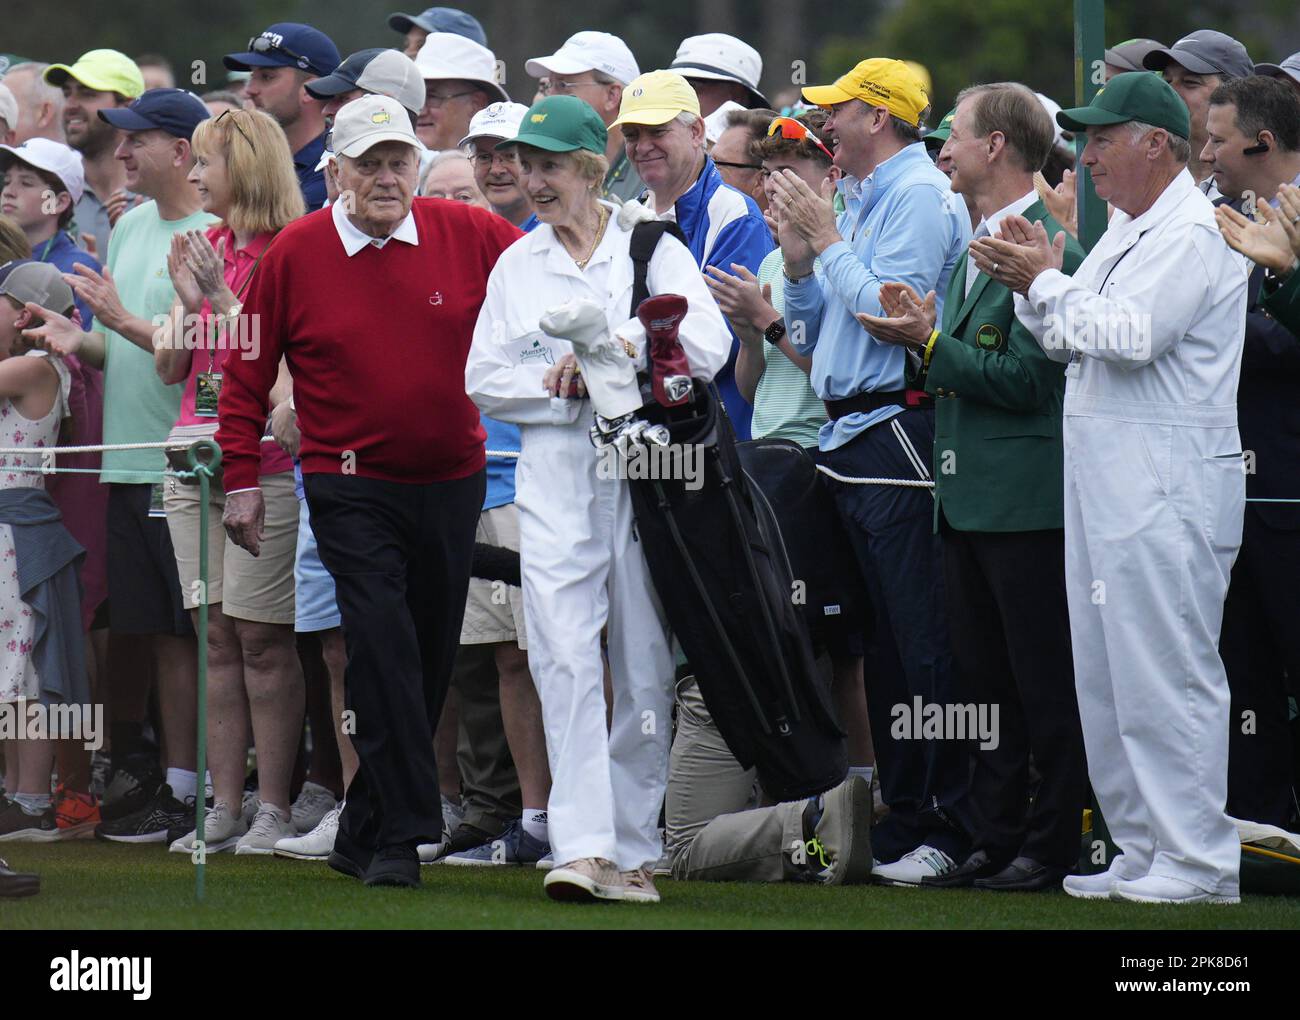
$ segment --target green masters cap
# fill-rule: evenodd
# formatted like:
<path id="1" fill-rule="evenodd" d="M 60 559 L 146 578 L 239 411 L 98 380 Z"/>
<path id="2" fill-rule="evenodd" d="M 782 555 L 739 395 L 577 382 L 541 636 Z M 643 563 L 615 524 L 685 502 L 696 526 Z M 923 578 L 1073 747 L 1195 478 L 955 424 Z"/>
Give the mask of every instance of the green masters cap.
<path id="1" fill-rule="evenodd" d="M 500 149 L 513 145 L 528 145 L 554 152 L 565 152 L 582 149 L 601 155 L 605 154 L 608 136 L 604 123 L 594 109 L 584 101 L 574 96 L 547 96 L 531 107 L 523 117 L 516 136 L 502 141 L 495 148 Z"/>
<path id="2" fill-rule="evenodd" d="M 941 147 L 949 139 L 951 132 L 951 126 L 957 109 L 954 108 L 944 115 L 938 125 L 922 138 L 928 148 Z"/>
<path id="3" fill-rule="evenodd" d="M 70 76 L 91 90 L 116 93 L 130 99 L 138 98 L 145 90 L 142 75 L 136 63 L 124 54 L 113 49 L 99 49 L 86 52 L 72 65 L 54 64 L 45 69 L 44 79 L 49 84 L 59 88 Z"/>
<path id="4" fill-rule="evenodd" d="M 1159 75 L 1146 72 L 1126 72 L 1115 76 L 1097 92 L 1088 106 L 1062 110 L 1055 115 L 1059 126 L 1071 131 L 1086 131 L 1090 128 L 1135 121 L 1162 128 L 1186 140 L 1190 138 L 1190 118 L 1187 106 L 1170 85 Z"/>

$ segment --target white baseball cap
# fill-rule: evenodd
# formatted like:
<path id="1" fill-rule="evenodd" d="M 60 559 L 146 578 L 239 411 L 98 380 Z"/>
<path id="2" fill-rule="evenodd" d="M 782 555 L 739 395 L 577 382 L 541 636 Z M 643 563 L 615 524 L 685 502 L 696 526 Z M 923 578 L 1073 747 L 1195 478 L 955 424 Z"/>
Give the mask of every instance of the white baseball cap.
<path id="1" fill-rule="evenodd" d="M 81 200 L 85 190 L 84 171 L 81 155 L 63 143 L 35 136 L 19 146 L 0 145 L 0 171 L 5 170 L 15 159 L 35 168 L 52 174 L 60 180 L 75 204 Z"/>
<path id="2" fill-rule="evenodd" d="M 548 74 L 577 74 L 594 69 L 609 75 L 625 85 L 640 75 L 639 67 L 630 49 L 622 39 L 612 34 L 596 31 L 582 31 L 573 35 L 552 55 L 528 59 L 525 66 L 527 73 L 538 79 Z"/>
<path id="3" fill-rule="evenodd" d="M 710 33 L 686 38 L 680 45 L 669 69 L 675 71 L 688 79 L 701 79 L 736 82 L 750 92 L 750 108 L 764 108 L 770 105 L 767 99 L 757 88 L 762 74 L 762 59 L 758 51 L 736 37 L 721 33 Z"/>
<path id="4" fill-rule="evenodd" d="M 9 130 L 16 130 L 19 114 L 19 108 L 16 98 L 8 87 L 0 83 L 0 119 L 4 120 Z"/>
<path id="5" fill-rule="evenodd" d="M 335 155 L 357 157 L 375 145 L 387 141 L 404 142 L 419 151 L 422 147 L 412 128 L 407 110 L 398 100 L 383 95 L 367 95 L 345 104 L 335 117 L 332 135 L 332 150 Z"/>
<path id="6" fill-rule="evenodd" d="M 470 122 L 468 134 L 459 141 L 458 146 L 464 146 L 480 137 L 487 137 L 501 140 L 512 139 L 517 135 L 520 124 L 530 108 L 522 104 L 511 102 L 492 103 L 474 114 Z"/>
<path id="7" fill-rule="evenodd" d="M 425 81 L 455 79 L 481 84 L 488 93 L 500 101 L 509 102 L 510 98 L 497 80 L 497 61 L 492 51 L 465 37 L 454 33 L 431 33 L 425 40 L 415 59 L 416 65 Z"/>
<path id="8" fill-rule="evenodd" d="M 425 86 L 415 63 L 403 53 L 393 49 L 371 48 L 350 55 L 329 75 L 306 82 L 304 86 L 313 97 L 323 100 L 357 89 L 398 99 L 407 109 L 418 115 L 425 104 Z"/>
<path id="9" fill-rule="evenodd" d="M 1041 92 L 1034 92 L 1035 96 L 1051 120 L 1054 131 L 1054 145 L 1059 146 L 1069 147 L 1070 141 L 1061 127 L 1057 119 L 1057 114 L 1061 112 L 1061 106 L 1052 99 Z"/>
<path id="10" fill-rule="evenodd" d="M 747 108 L 729 99 L 721 105 L 712 113 L 704 118 L 706 139 L 710 146 L 716 143 L 727 128 L 728 116 L 734 111 L 743 111 Z"/>

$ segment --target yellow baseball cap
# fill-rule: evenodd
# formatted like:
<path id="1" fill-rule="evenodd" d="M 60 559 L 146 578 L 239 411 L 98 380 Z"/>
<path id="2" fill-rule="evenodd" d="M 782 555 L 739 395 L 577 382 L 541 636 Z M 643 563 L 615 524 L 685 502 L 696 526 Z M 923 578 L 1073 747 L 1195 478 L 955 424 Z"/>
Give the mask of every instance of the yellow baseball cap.
<path id="1" fill-rule="evenodd" d="M 801 94 L 809 102 L 819 106 L 829 106 L 858 98 L 870 105 L 888 109 L 890 113 L 914 126 L 918 125 L 923 112 L 930 103 L 925 88 L 919 76 L 903 61 L 885 58 L 872 58 L 862 61 L 831 85 L 804 87 Z"/>
<path id="2" fill-rule="evenodd" d="M 57 64 L 50 65 L 44 72 L 44 80 L 52 86 L 60 87 L 70 76 L 88 88 L 98 91 L 117 93 L 130 99 L 138 98 L 145 90 L 143 78 L 137 64 L 123 53 L 110 49 L 99 49 L 85 52 L 73 65 Z"/>
<path id="3" fill-rule="evenodd" d="M 624 88 L 618 118 L 610 125 L 611 129 L 625 123 L 650 126 L 665 124 L 683 112 L 689 112 L 698 116 L 700 112 L 698 96 L 684 77 L 674 71 L 657 70 L 638 76 Z"/>

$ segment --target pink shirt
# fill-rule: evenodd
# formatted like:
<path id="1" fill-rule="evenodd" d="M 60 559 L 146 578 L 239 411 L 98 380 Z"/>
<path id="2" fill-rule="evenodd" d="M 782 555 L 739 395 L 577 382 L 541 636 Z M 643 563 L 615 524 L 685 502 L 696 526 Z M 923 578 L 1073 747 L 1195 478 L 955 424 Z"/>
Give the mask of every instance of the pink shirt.
<path id="1" fill-rule="evenodd" d="M 204 373 L 224 373 L 224 364 L 230 356 L 240 357 L 245 352 L 229 349 L 226 341 L 214 338 L 217 334 L 211 323 L 211 304 L 206 298 L 201 308 L 203 342 L 193 350 L 190 369 L 181 403 L 177 426 L 211 425 L 215 433 L 218 419 L 214 416 L 196 414 L 196 393 L 198 376 Z M 220 225 L 208 229 L 207 236 L 215 249 L 221 237 L 225 239 L 224 266 L 224 279 L 227 286 L 242 303 L 247 294 L 249 281 L 258 258 L 275 236 L 270 233 L 257 234 L 246 247 L 237 250 L 234 233 L 228 226 Z M 268 435 L 262 440 L 260 474 L 275 474 L 292 470 L 292 458 Z"/>

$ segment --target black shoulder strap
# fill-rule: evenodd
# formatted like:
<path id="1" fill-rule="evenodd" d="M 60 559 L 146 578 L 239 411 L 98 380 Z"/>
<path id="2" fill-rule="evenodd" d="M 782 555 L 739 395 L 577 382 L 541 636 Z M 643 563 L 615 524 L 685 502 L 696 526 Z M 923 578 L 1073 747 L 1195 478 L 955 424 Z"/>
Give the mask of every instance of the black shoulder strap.
<path id="1" fill-rule="evenodd" d="M 648 277 L 648 266 L 661 237 L 666 233 L 670 233 L 684 244 L 687 242 L 681 229 L 675 222 L 655 220 L 637 223 L 633 228 L 630 246 L 630 256 L 633 262 L 634 273 L 632 298 L 629 318 L 635 317 L 639 304 L 649 296 Z"/>

